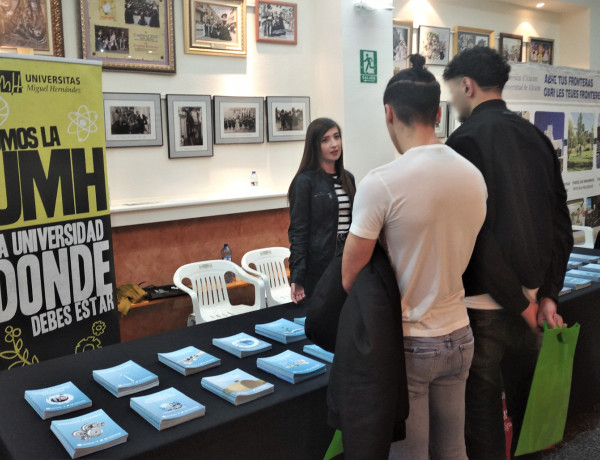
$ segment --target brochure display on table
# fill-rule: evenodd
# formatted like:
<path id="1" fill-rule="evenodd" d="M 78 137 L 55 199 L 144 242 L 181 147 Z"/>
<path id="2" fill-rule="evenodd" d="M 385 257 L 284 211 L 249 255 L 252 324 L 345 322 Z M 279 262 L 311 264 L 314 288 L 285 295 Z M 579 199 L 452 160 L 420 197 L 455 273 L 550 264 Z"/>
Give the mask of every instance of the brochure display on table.
<path id="1" fill-rule="evenodd" d="M 221 365 L 221 360 L 212 355 L 198 349 L 192 346 L 190 346 L 168 353 L 158 353 L 158 360 L 183 375 L 190 375 Z"/>
<path id="2" fill-rule="evenodd" d="M 26 400 L 34 409 L 43 420 L 86 408 L 92 406 L 92 401 L 71 382 L 67 382 L 62 384 L 37 390 L 26 390 L 24 396 Z"/>

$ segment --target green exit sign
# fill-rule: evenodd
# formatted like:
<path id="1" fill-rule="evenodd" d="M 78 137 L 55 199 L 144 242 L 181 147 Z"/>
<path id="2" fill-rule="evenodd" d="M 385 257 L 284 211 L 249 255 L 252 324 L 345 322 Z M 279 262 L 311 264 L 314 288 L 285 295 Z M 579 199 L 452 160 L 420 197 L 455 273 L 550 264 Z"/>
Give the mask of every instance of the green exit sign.
<path id="1" fill-rule="evenodd" d="M 363 83 L 377 83 L 377 51 L 369 50 L 360 50 L 360 81 Z"/>

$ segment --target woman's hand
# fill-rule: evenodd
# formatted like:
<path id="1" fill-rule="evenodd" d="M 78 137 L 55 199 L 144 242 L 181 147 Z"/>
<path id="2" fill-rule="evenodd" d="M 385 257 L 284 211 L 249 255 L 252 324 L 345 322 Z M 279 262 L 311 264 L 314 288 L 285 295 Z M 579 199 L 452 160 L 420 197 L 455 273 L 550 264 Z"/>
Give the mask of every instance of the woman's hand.
<path id="1" fill-rule="evenodd" d="M 306 297 L 304 287 L 300 285 L 295 283 L 291 283 L 291 297 L 293 302 L 297 304 L 298 303 Z"/>

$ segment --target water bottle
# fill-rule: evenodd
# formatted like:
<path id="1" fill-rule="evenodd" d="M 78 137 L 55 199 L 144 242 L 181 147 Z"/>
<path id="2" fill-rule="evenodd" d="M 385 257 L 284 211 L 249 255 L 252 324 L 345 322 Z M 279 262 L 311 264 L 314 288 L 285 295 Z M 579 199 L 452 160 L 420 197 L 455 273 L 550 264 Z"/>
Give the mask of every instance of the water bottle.
<path id="1" fill-rule="evenodd" d="M 222 260 L 225 260 L 232 261 L 232 251 L 228 244 L 226 243 L 221 251 L 221 256 Z M 235 280 L 234 279 L 235 276 L 233 272 L 226 272 L 224 277 L 227 284 L 231 283 Z"/>
<path id="2" fill-rule="evenodd" d="M 251 186 L 258 186 L 258 177 L 256 171 L 252 171 L 251 176 L 251 181 L 250 179 Z"/>

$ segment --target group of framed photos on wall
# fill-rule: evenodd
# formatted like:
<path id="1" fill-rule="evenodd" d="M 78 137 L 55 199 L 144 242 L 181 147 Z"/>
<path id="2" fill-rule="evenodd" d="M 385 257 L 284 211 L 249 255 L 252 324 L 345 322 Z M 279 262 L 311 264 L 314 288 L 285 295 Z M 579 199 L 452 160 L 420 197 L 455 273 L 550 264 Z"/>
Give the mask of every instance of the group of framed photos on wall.
<path id="1" fill-rule="evenodd" d="M 236 144 L 263 143 L 265 138 L 265 118 L 267 127 L 267 138 L 269 142 L 303 141 L 310 121 L 310 97 L 240 97 L 197 95 L 167 95 L 166 97 L 169 158 L 184 158 L 213 156 L 213 144 Z M 160 94 L 140 94 L 104 93 L 104 111 L 106 147 L 142 147 L 163 145 L 163 135 Z"/>
<path id="2" fill-rule="evenodd" d="M 81 57 L 85 59 L 101 61 L 104 68 L 115 70 L 176 73 L 175 54 L 174 0 L 67 0 L 80 3 Z M 183 0 L 183 40 L 185 53 L 238 57 L 245 57 L 247 53 L 246 0 Z M 32 49 L 34 54 L 64 56 L 64 45 L 61 0 L 2 0 L 0 11 L 0 48 L 5 52 L 19 53 L 23 49 Z M 297 4 L 272 0 L 255 0 L 256 41 L 290 45 L 297 45 L 298 17 Z"/>
<path id="3" fill-rule="evenodd" d="M 447 65 L 451 57 L 466 49 L 478 46 L 495 47 L 495 32 L 491 30 L 459 26 L 455 27 L 453 31 L 449 28 L 419 25 L 417 36 L 417 52 L 425 57 L 427 65 Z M 534 37 L 530 37 L 530 41 L 525 44 L 523 36 L 504 33 L 499 34 L 499 49 L 509 62 L 523 62 L 523 49 L 525 45 L 527 51 L 526 62 L 532 62 L 549 65 L 553 64 L 554 40 Z M 393 33 L 393 60 L 395 73 L 408 67 L 408 57 L 413 51 L 413 25 L 412 21 L 394 20 Z"/>

